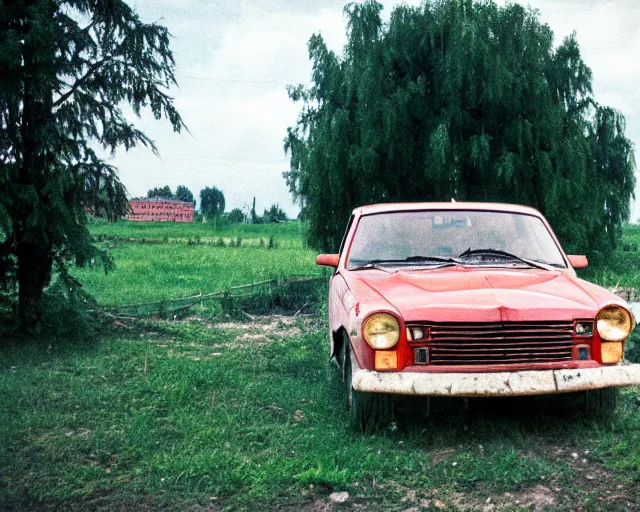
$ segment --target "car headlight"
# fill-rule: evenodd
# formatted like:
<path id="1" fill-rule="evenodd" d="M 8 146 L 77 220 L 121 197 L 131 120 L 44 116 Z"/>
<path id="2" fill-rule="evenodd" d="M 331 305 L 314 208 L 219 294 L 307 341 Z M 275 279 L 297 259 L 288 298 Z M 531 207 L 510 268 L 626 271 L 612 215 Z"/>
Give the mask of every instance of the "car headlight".
<path id="1" fill-rule="evenodd" d="M 398 343 L 400 335 L 400 330 L 398 321 L 394 316 L 387 313 L 376 313 L 366 318 L 363 328 L 363 334 L 366 341 L 373 349 L 380 350 L 390 349 Z"/>
<path id="2" fill-rule="evenodd" d="M 629 335 L 635 326 L 635 320 L 629 312 L 624 307 L 614 305 L 604 307 L 596 316 L 596 325 L 599 336 L 603 341 L 618 342 L 624 341 Z"/>

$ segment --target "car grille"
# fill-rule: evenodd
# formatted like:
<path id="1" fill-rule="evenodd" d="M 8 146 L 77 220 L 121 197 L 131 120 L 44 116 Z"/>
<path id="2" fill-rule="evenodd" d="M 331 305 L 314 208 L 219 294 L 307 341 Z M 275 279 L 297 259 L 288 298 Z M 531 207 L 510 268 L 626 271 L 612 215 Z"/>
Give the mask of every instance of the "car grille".
<path id="1" fill-rule="evenodd" d="M 429 347 L 428 363 L 432 365 L 494 365 L 528 363 L 559 362 L 572 359 L 573 337 L 572 339 L 573 326 L 572 322 L 550 322 L 546 323 L 456 323 L 423 325 L 409 325 L 410 328 L 418 327 L 430 330 L 430 339 L 414 343 Z"/>

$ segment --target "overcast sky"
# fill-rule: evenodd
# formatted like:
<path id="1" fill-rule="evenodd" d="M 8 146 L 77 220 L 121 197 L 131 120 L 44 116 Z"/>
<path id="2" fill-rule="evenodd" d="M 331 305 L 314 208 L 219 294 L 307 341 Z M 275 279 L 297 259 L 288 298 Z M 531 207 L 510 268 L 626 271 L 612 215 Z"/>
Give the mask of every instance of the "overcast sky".
<path id="1" fill-rule="evenodd" d="M 228 210 L 249 205 L 255 195 L 258 212 L 278 202 L 290 217 L 297 215 L 298 207 L 293 203 L 282 175 L 289 165 L 281 146 L 287 127 L 295 123 L 299 107 L 288 99 L 285 88 L 289 84 L 308 83 L 311 71 L 306 45 L 312 33 L 321 33 L 330 48 L 340 53 L 346 41 L 343 11 L 344 1 L 331 0 L 130 0 L 144 22 L 158 21 L 168 27 L 173 36 L 172 46 L 177 64 L 178 86 L 172 93 L 190 133 L 173 134 L 168 122 L 156 122 L 149 114 L 137 123 L 158 145 L 160 159 L 144 148 L 117 152 L 112 162 L 119 168 L 121 177 L 132 196 L 144 196 L 149 188 L 169 184 L 173 189 L 180 184 L 188 186 L 196 196 L 204 186 L 216 186 L 224 192 Z M 595 101 L 620 109 L 627 118 L 627 136 L 640 147 L 640 2 L 636 0 L 531 0 L 523 3 L 539 9 L 542 21 L 552 27 L 558 44 L 575 29 L 585 62 L 593 71 Z M 422 1 L 386 1 L 382 1 L 387 20 L 395 4 L 421 5 Z M 640 218 L 640 201 L 631 217 Z"/>

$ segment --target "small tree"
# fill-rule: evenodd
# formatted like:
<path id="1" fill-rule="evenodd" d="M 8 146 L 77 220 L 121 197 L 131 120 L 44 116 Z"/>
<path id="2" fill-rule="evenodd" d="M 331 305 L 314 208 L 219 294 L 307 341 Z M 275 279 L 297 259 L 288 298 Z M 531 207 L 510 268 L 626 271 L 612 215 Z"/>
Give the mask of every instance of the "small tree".
<path id="1" fill-rule="evenodd" d="M 148 191 L 147 196 L 149 198 L 169 199 L 174 199 L 175 197 L 168 184 L 166 186 L 159 188 L 154 188 Z"/>
<path id="2" fill-rule="evenodd" d="M 4 238 L 0 239 L 0 281 L 16 280 L 19 288 L 18 311 L 23 329 L 32 332 L 41 318 L 43 291 L 56 267 L 65 278 L 67 261 L 82 264 L 101 254 L 92 243 L 86 224 L 86 209 L 91 200 L 86 191 L 104 188 L 103 184 L 91 185 L 92 175 L 111 182 L 113 190 L 118 190 L 119 180 L 112 168 L 97 155 L 95 148 L 99 147 L 112 152 L 119 146 L 129 148 L 141 144 L 155 150 L 154 142 L 129 122 L 121 108 L 126 103 L 137 115 L 147 106 L 158 120 L 165 116 L 177 132 L 184 125 L 166 90 L 175 82 L 173 56 L 169 46 L 169 33 L 163 25 L 143 23 L 124 0 L 98 0 L 90 2 L 71 0 L 17 0 L 0 4 L 0 217 L 7 216 Z M 118 211 L 118 194 L 100 196 L 109 211 Z"/>
<path id="3" fill-rule="evenodd" d="M 253 224 L 261 224 L 264 222 L 262 218 L 257 215 L 256 208 L 256 199 L 254 196 L 253 200 L 252 205 L 250 212 L 251 222 Z"/>
<path id="4" fill-rule="evenodd" d="M 200 197 L 201 201 L 200 206 L 201 212 L 208 217 L 216 217 L 222 214 L 225 208 L 225 201 L 224 194 L 217 187 L 206 187 L 200 191 Z"/>
<path id="5" fill-rule="evenodd" d="M 192 202 L 195 207 L 196 203 L 194 199 L 193 193 L 185 186 L 179 185 L 176 190 L 175 196 L 174 196 L 177 200 L 185 202 Z"/>
<path id="6" fill-rule="evenodd" d="M 280 208 L 278 204 L 273 204 L 269 210 L 265 210 L 263 217 L 265 223 L 274 223 L 287 221 L 287 217 L 285 212 Z"/>
<path id="7" fill-rule="evenodd" d="M 246 217 L 244 213 L 241 209 L 237 208 L 232 209 L 227 216 L 227 218 L 228 222 L 234 224 L 240 223 L 244 223 L 246 221 Z"/>

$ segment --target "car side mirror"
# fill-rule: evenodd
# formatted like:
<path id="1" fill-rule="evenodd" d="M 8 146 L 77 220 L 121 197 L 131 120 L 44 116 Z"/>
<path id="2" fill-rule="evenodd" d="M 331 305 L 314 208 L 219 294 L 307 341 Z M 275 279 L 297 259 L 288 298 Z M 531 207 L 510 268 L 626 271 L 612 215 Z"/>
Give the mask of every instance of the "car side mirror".
<path id="1" fill-rule="evenodd" d="M 316 264 L 322 266 L 338 267 L 340 254 L 319 254 L 316 258 Z"/>
<path id="2" fill-rule="evenodd" d="M 568 255 L 569 262 L 573 268 L 586 268 L 588 265 L 588 261 L 586 256 L 584 255 Z"/>

